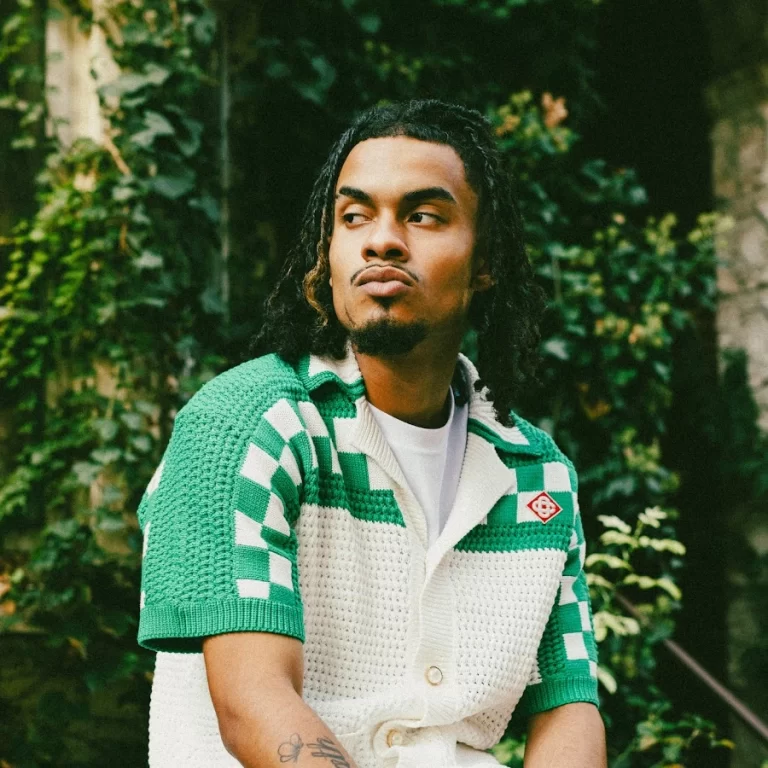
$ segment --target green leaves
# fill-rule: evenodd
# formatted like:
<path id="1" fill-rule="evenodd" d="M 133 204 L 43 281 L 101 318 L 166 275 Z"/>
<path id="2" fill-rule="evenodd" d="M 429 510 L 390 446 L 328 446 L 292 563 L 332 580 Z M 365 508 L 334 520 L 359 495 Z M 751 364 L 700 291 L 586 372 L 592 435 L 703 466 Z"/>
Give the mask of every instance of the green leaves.
<path id="1" fill-rule="evenodd" d="M 310 61 L 311 68 L 316 73 L 316 77 L 308 82 L 297 82 L 295 86 L 297 91 L 306 99 L 319 105 L 323 103 L 327 93 L 336 78 L 336 71 L 332 64 L 323 56 L 318 54 L 311 56 Z"/>
<path id="2" fill-rule="evenodd" d="M 144 113 L 144 130 L 138 132 L 131 136 L 131 141 L 146 149 L 152 145 L 156 137 L 161 136 L 171 136 L 175 134 L 175 130 L 169 121 L 160 113 L 149 110 Z"/>
<path id="3" fill-rule="evenodd" d="M 169 110 L 177 113 L 179 121 L 183 130 L 176 133 L 176 143 L 185 158 L 192 158 L 199 150 L 201 146 L 204 129 L 204 124 L 200 121 L 187 116 L 180 108 L 170 105 Z"/>
<path id="4" fill-rule="evenodd" d="M 145 269 L 150 270 L 158 269 L 162 267 L 164 263 L 163 257 L 148 250 L 144 250 L 139 257 L 133 259 L 134 266 L 141 270 Z"/>
<path id="5" fill-rule="evenodd" d="M 174 168 L 166 173 L 162 173 L 150 178 L 147 182 L 147 187 L 152 191 L 161 196 L 171 200 L 175 200 L 195 189 L 196 175 L 194 169 L 180 163 L 176 163 Z"/>
<path id="6" fill-rule="evenodd" d="M 382 22 L 381 15 L 373 10 L 375 6 L 371 3 L 358 0 L 342 0 L 341 4 L 354 18 L 364 32 L 371 35 L 375 35 L 380 29 Z"/>
<path id="7" fill-rule="evenodd" d="M 81 461 L 73 463 L 72 470 L 76 477 L 79 484 L 85 487 L 90 487 L 96 480 L 101 469 L 100 465 L 89 462 Z"/>
<path id="8" fill-rule="evenodd" d="M 218 115 L 211 108 L 210 48 L 217 27 L 214 13 L 195 0 L 155 7 L 121 1 L 109 8 L 115 19 L 101 19 L 120 77 L 98 90 L 105 130 L 104 144 L 81 140 L 66 148 L 48 142 L 39 149 L 45 160 L 38 178 L 36 209 L 0 242 L 0 374 L 4 410 L 13 414 L 3 441 L 10 463 L 0 471 L 0 628 L 6 649 L 13 646 L 12 628 L 21 626 L 30 634 L 21 656 L 10 655 L 12 668 L 33 659 L 24 679 L 24 706 L 0 723 L 0 761 L 46 765 L 52 761 L 75 766 L 109 764 L 116 739 L 99 725 L 93 740 L 81 740 L 82 723 L 99 721 L 102 703 L 94 707 L 93 691 L 126 726 L 119 737 L 120 758 L 139 765 L 146 753 L 145 703 L 152 658 L 135 646 L 141 542 L 134 513 L 167 439 L 172 412 L 179 407 L 179 376 L 212 376 L 209 364 L 176 352 L 178 337 L 202 339 L 202 359 L 220 337 L 201 319 L 199 296 L 209 280 L 211 251 L 217 249 L 218 194 Z M 0 59 L 12 61 L 13 89 L 0 85 L 0 108 L 18 121 L 17 148 L 34 147 L 45 115 L 45 101 L 29 99 L 43 75 L 26 64 L 35 57 L 20 53 L 36 36 L 37 6 L 24 0 L 2 23 Z M 80 7 L 68 2 L 64 16 Z M 166 307 L 171 308 L 163 322 L 157 319 Z"/>
<path id="9" fill-rule="evenodd" d="M 51 524 L 47 528 L 48 532 L 59 538 L 68 540 L 73 538 L 79 530 L 79 524 L 77 520 L 73 519 L 64 519 Z"/>
<path id="10" fill-rule="evenodd" d="M 658 768 L 681 766 L 685 763 L 690 764 L 690 755 L 700 756 L 704 761 L 711 750 L 733 749 L 733 743 L 727 740 L 717 738 L 714 724 L 696 715 L 689 715 L 679 720 L 675 719 L 669 720 L 671 705 L 657 698 L 649 701 L 642 720 L 635 725 L 633 741 L 616 758 L 612 765 L 616 768 L 629 768 L 637 763 L 638 758 L 643 760 L 642 764 Z"/>
<path id="11" fill-rule="evenodd" d="M 77 742 L 56 717 L 70 712 L 72 733 L 92 732 L 91 693 L 134 703 L 120 712 L 121 735 L 137 749 L 132 765 L 145 760 L 145 710 L 151 659 L 135 646 L 141 540 L 133 513 L 167 442 L 174 414 L 206 380 L 241 357 L 303 205 L 309 179 L 347 116 L 374 102 L 433 94 L 485 108 L 517 186 L 536 273 L 552 299 L 541 349 L 543 388 L 521 405 L 522 414 L 546 426 L 580 469 L 580 500 L 589 539 L 587 562 L 603 662 L 598 669 L 616 764 L 647 767 L 667 754 L 683 758 L 697 726 L 648 703 L 665 698 L 653 689 L 653 643 L 671 631 L 670 615 L 681 596 L 675 581 L 684 546 L 676 540 L 671 500 L 678 484 L 659 447 L 668 421 L 676 339 L 715 304 L 714 241 L 721 224 L 709 215 L 689 234 L 679 232 L 673 216 L 647 220 L 640 209 L 648 198 L 636 174 L 572 152 L 579 139 L 570 117 L 583 93 L 533 93 L 530 82 L 587 81 L 577 46 L 588 37 L 589 0 L 547 7 L 549 0 L 432 0 L 416 14 L 410 4 L 347 0 L 329 3 L 265 5 L 256 30 L 253 5 L 233 5 L 229 32 L 232 178 L 225 222 L 220 189 L 222 50 L 216 11 L 200 0 L 159 3 L 117 1 L 103 25 L 121 76 L 98 91 L 106 129 L 104 145 L 39 146 L 46 105 L 23 94 L 25 86 L 44 83 L 43 70 L 23 52 L 36 35 L 32 0 L 22 0 L 2 23 L 0 53 L 11 85 L 0 97 L 0 109 L 19 125 L 14 147 L 44 152 L 36 211 L 0 244 L 0 385 L 14 412 L 8 472 L 0 480 L 1 577 L 0 622 L 32 627 L 40 641 L 23 652 L 35 662 L 29 674 L 41 690 L 53 679 L 59 688 L 31 698 L 9 720 L 17 750 L 11 760 L 106 766 L 114 757 Z M 229 227 L 231 295 L 227 305 L 219 282 L 222 223 Z M 618 589 L 635 601 L 657 629 L 642 629 L 615 599 Z M 496 749 L 502 761 L 522 766 L 523 742 L 510 738 Z M 548 38 L 554 18 L 570 33 Z M 489 30 L 506 42 L 502 52 L 490 43 Z"/>
<path id="12" fill-rule="evenodd" d="M 151 62 L 143 68 L 143 72 L 125 72 L 113 81 L 100 87 L 99 92 L 103 98 L 120 98 L 128 95 L 132 95 L 141 90 L 150 86 L 162 86 L 171 75 L 171 71 L 167 68 Z"/>

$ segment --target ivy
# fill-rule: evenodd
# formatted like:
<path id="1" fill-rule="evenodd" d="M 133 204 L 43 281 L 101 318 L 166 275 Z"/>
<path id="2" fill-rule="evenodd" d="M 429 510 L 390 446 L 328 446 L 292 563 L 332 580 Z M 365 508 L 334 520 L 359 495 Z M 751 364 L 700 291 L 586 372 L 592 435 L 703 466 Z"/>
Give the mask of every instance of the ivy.
<path id="1" fill-rule="evenodd" d="M 355 110 L 382 99 L 432 95 L 466 101 L 487 113 L 517 184 L 532 261 L 553 302 L 544 325 L 542 387 L 519 405 L 524 414 L 550 432 L 580 468 L 581 506 L 589 541 L 590 582 L 601 649 L 600 681 L 613 767 L 672 765 L 706 750 L 728 748 L 700 718 L 673 712 L 655 676 L 654 645 L 669 633 L 682 598 L 677 582 L 685 550 L 675 535 L 677 479 L 660 448 L 672 407 L 673 346 L 683 334 L 696 333 L 715 308 L 714 244 L 724 222 L 705 214 L 691 233 L 679 232 L 674 215 L 648 218 L 645 193 L 635 174 L 580 155 L 568 112 L 590 95 L 588 50 L 599 2 L 572 0 L 554 20 L 547 0 L 431 0 L 425 19 L 413 19 L 405 0 L 381 4 L 360 0 L 284 3 L 276 10 L 235 1 L 210 7 L 202 0 L 117 0 L 101 18 L 77 1 L 64 4 L 87 28 L 100 26 L 120 75 L 98 89 L 104 137 L 62 146 L 41 130 L 49 118 L 44 98 L 29 99 L 29 85 L 43 85 L 42 67 L 24 57 L 43 34 L 31 0 L 18 0 L 1 27 L 0 64 L 8 72 L 0 107 L 15 118 L 15 150 L 41 154 L 35 211 L 0 241 L 0 382 L 7 439 L 0 490 L 0 643 L 18 663 L 18 673 L 0 672 L 0 758 L 12 766 L 143 764 L 152 656 L 136 646 L 141 542 L 134 511 L 168 440 L 176 412 L 206 380 L 242 358 L 314 171 L 335 132 Z M 232 186 L 225 209 L 221 178 L 222 89 L 231 99 Z M 508 765 L 522 765 L 523 726 L 515 720 L 495 752 Z M 616 600 L 617 590 L 634 601 L 657 629 L 647 634 Z M 567 100 L 540 86 L 556 73 L 575 85 Z M 222 21 L 229 25 L 231 77 L 222 79 Z M 512 35 L 504 69 L 487 36 Z M 227 265 L 222 262 L 222 237 L 233 241 Z M 231 293 L 220 280 L 229 270 Z"/>
<path id="2" fill-rule="evenodd" d="M 200 2 L 114 5 L 112 23 L 101 22 L 122 76 L 99 90 L 106 133 L 102 144 L 80 139 L 68 148 L 51 143 L 38 179 L 38 208 L 33 218 L 21 221 L 1 245 L 0 386 L 12 410 L 13 461 L 0 487 L 0 535 L 5 543 L 0 561 L 0 629 L 8 640 L 31 633 L 28 652 L 40 662 L 41 684 L 27 694 L 21 719 L 0 724 L 0 756 L 15 761 L 28 754 L 33 764 L 102 765 L 114 747 L 101 737 L 76 745 L 80 724 L 110 711 L 141 721 L 146 710 L 152 659 L 136 647 L 137 595 L 141 545 L 134 509 L 163 449 L 178 402 L 178 374 L 209 370 L 208 361 L 191 359 L 184 338 L 205 338 L 206 313 L 202 300 L 217 247 L 217 182 L 210 163 L 215 130 L 205 130 L 205 102 L 215 85 L 210 73 L 212 13 Z M 12 71 L 2 105 L 20 113 L 18 149 L 33 147 L 30 128 L 46 117 L 45 101 L 24 105 L 15 89 L 31 73 Z M 17 56 L 39 33 L 29 2 L 21 1 L 3 29 L 2 58 Z M 145 733 L 130 740 L 131 764 L 143 761 Z M 55 699 L 74 708 L 72 715 L 52 723 L 51 708 Z M 65 695 L 61 680 L 70 681 Z"/>

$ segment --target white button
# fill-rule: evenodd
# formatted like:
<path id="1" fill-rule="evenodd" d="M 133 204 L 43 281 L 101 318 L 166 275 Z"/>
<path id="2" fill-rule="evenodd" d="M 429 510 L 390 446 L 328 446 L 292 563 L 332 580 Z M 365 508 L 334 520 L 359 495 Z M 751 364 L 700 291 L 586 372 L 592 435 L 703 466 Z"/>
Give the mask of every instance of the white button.
<path id="1" fill-rule="evenodd" d="M 426 672 L 426 678 L 429 683 L 434 686 L 438 685 L 442 682 L 443 678 L 443 674 L 441 670 L 436 666 L 430 666 Z"/>
<path id="2" fill-rule="evenodd" d="M 403 735 L 401 731 L 396 729 L 393 729 L 388 732 L 386 739 L 388 747 L 402 746 L 403 742 Z"/>

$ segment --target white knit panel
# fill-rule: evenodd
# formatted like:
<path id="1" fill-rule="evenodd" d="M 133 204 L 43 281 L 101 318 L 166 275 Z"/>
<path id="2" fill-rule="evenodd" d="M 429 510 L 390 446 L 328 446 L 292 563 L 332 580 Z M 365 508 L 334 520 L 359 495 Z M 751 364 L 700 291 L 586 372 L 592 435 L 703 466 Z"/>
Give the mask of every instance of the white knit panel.
<path id="1" fill-rule="evenodd" d="M 292 406 L 285 398 L 277 402 L 268 410 L 264 413 L 263 418 L 268 421 L 287 443 L 290 439 L 304 430 L 303 426 Z"/>
<path id="2" fill-rule="evenodd" d="M 562 576 L 561 581 L 561 590 L 559 602 L 560 606 L 579 602 L 574 590 L 574 586 L 577 577 L 573 576 Z"/>
<path id="3" fill-rule="evenodd" d="M 274 530 L 278 531 L 286 536 L 290 536 L 290 527 L 285 517 L 283 501 L 275 494 L 271 493 L 264 519 L 264 525 Z"/>
<path id="4" fill-rule="evenodd" d="M 280 458 L 280 464 L 290 477 L 296 487 L 302 484 L 302 475 L 297 463 L 294 455 L 290 447 L 286 445 L 283 449 Z"/>
<path id="5" fill-rule="evenodd" d="M 317 469 L 319 465 L 319 461 L 314 443 L 311 438 L 314 437 L 321 437 L 329 439 L 329 434 L 326 426 L 316 406 L 311 402 L 298 402 L 297 405 L 300 416 L 306 428 L 306 433 L 310 438 L 309 442 L 312 461 L 312 468 Z M 333 453 L 335 456 L 335 449 Z"/>
<path id="6" fill-rule="evenodd" d="M 290 560 L 276 552 L 270 550 L 269 555 L 269 574 L 270 582 L 286 587 L 288 589 L 293 590 L 292 573 L 292 564 Z"/>
<path id="7" fill-rule="evenodd" d="M 528 682 L 537 657 L 538 647 L 554 602 L 566 556 L 565 552 L 553 549 L 536 550 L 502 553 L 452 552 L 449 566 L 457 604 L 457 653 L 458 683 L 465 695 L 463 716 L 468 718 L 458 739 L 478 748 L 489 748 L 501 738 L 510 716 Z"/>
<path id="8" fill-rule="evenodd" d="M 571 491 L 573 490 L 568 469 L 565 464 L 558 462 L 547 462 L 542 465 L 544 476 L 544 487 L 548 492 Z"/>
<path id="9" fill-rule="evenodd" d="M 150 496 L 156 491 L 159 485 L 162 475 L 164 468 L 165 461 L 162 461 L 155 471 L 146 489 L 147 496 Z"/>
<path id="10" fill-rule="evenodd" d="M 252 519 L 236 509 L 235 514 L 235 544 L 268 549 L 268 543 L 263 539 L 262 532 L 262 524 Z"/>
<path id="11" fill-rule="evenodd" d="M 455 762 L 456 768 L 485 768 L 502 765 L 490 754 L 475 750 L 463 744 L 456 744 L 456 751 Z"/>
<path id="12" fill-rule="evenodd" d="M 146 557 L 148 549 L 150 529 L 151 529 L 151 520 L 146 525 L 143 532 L 143 538 L 142 557 Z"/>
<path id="13" fill-rule="evenodd" d="M 344 509 L 313 506 L 303 508 L 298 525 L 299 542 L 298 565 L 306 631 L 304 697 L 337 734 L 351 733 L 373 714 L 365 709 L 375 705 L 386 711 L 408 711 L 403 688 L 408 653 L 407 640 L 410 615 L 408 582 L 410 554 L 409 539 L 404 528 L 393 524 L 356 520 Z"/>
<path id="14" fill-rule="evenodd" d="M 359 453 L 358 449 L 354 442 L 354 437 L 358 428 L 358 420 L 355 418 L 333 418 L 333 422 L 336 441 L 336 448 L 338 452 Z"/>
<path id="15" fill-rule="evenodd" d="M 582 631 L 587 632 L 592 632 L 592 626 L 590 621 L 589 608 L 589 603 L 585 601 L 579 601 L 578 606 L 580 614 L 581 626 Z"/>
<path id="16" fill-rule="evenodd" d="M 248 479 L 269 490 L 271 489 L 271 481 L 273 476 L 279 465 L 277 461 L 255 444 L 251 443 L 249 445 L 246 457 L 240 469 L 240 474 Z"/>
<path id="17" fill-rule="evenodd" d="M 241 764 L 230 756 L 221 742 L 217 720 L 209 692 L 202 654 L 182 654 L 158 653 L 150 703 L 149 768 L 172 768 L 176 766 L 187 768 L 237 768 Z"/>
<path id="18" fill-rule="evenodd" d="M 381 468 L 377 462 L 366 456 L 369 479 L 369 485 L 372 490 L 388 490 L 392 488 L 392 481 L 386 473 Z"/>
<path id="19" fill-rule="evenodd" d="M 309 434 L 315 437 L 329 437 L 329 433 L 323 419 L 314 403 L 302 401 L 298 403 L 299 412 Z"/>
<path id="20" fill-rule="evenodd" d="M 270 582 L 256 579 L 237 579 L 236 584 L 239 596 L 243 598 L 256 598 L 266 600 L 269 598 L 270 590 Z"/>
<path id="21" fill-rule="evenodd" d="M 563 637 L 566 651 L 566 655 L 569 660 L 588 660 L 588 654 L 582 631 L 581 632 L 565 633 Z"/>

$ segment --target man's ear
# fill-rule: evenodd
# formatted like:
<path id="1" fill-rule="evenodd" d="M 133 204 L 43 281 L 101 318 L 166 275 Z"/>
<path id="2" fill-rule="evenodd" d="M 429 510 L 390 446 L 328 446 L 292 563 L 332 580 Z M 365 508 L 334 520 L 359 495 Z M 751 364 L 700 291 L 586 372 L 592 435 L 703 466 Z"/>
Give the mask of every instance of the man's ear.
<path id="1" fill-rule="evenodd" d="M 491 275 L 487 263 L 486 259 L 481 259 L 477 267 L 473 276 L 471 287 L 475 292 L 482 292 L 487 290 L 495 284 L 495 281 Z"/>

